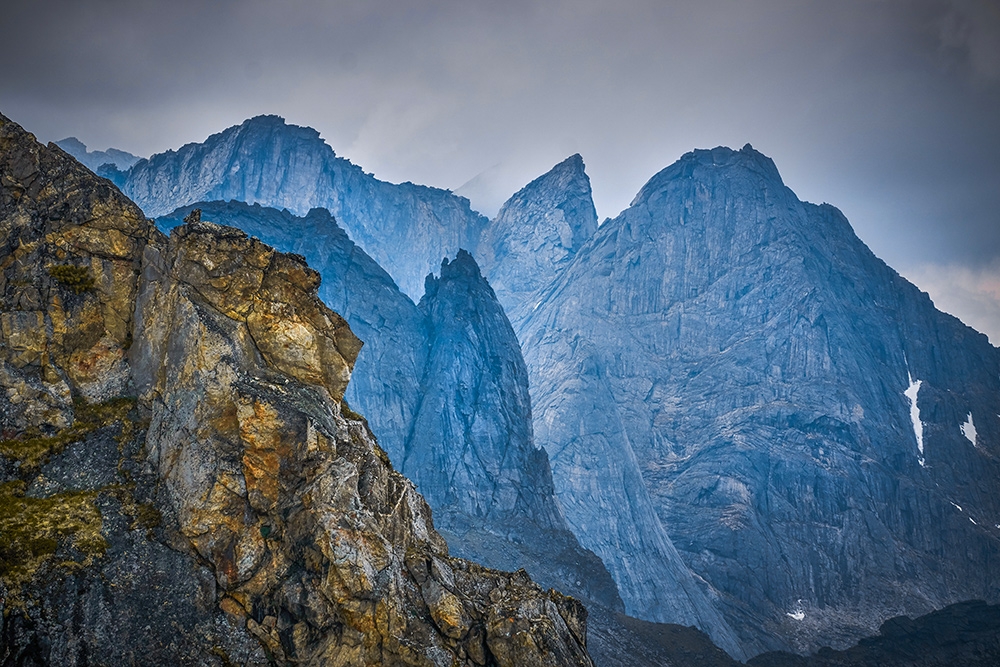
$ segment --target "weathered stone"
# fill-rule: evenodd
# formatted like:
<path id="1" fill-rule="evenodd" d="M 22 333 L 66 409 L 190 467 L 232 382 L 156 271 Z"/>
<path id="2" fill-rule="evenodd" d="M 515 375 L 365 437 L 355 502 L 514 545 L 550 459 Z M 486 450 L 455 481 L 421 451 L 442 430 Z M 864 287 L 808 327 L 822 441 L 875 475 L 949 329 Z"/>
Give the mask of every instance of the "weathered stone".
<path id="1" fill-rule="evenodd" d="M 71 420 L 70 392 L 96 402 L 126 393 L 129 369 L 123 358 L 128 347 L 142 249 L 155 228 L 132 203 L 60 150 L 45 149 L 13 122 L 0 122 L 0 171 L 4 175 L 0 195 L 0 308 L 0 357 L 10 378 L 4 387 L 32 387 L 7 396 L 10 413 L 21 426 L 64 426 Z M 81 277 L 76 283 L 67 283 L 70 273 Z"/>
<path id="2" fill-rule="evenodd" d="M 516 338 L 489 285 L 467 252 L 444 264 L 439 275 L 424 282 L 433 288 L 416 308 L 380 267 L 347 237 L 327 211 L 315 209 L 302 219 L 287 212 L 237 202 L 199 202 L 158 220 L 160 227 L 174 228 L 197 206 L 203 218 L 238 227 L 284 251 L 302 253 L 324 276 L 318 295 L 348 321 L 352 330 L 364 339 L 345 398 L 364 415 L 395 467 L 411 478 L 434 509 L 436 526 L 445 534 L 453 553 L 502 569 L 526 568 L 541 583 L 615 609 L 622 609 L 613 581 L 597 557 L 581 548 L 567 528 L 555 502 L 545 454 L 533 445 L 527 379 Z"/>
<path id="3" fill-rule="evenodd" d="M 24 663 L 194 664 L 453 665 L 506 662 L 489 648 L 528 664 L 591 665 L 583 639 L 562 621 L 563 597 L 542 591 L 525 576 L 490 570 L 451 557 L 431 521 L 430 510 L 411 482 L 393 470 L 362 419 L 342 413 L 341 401 L 360 343 L 341 318 L 317 299 L 318 277 L 298 257 L 283 255 L 240 232 L 201 222 L 174 230 L 169 240 L 140 217 L 108 213 L 134 210 L 121 195 L 58 152 L 43 148 L 15 125 L 0 116 L 0 193 L 5 213 L 0 229 L 30 239 L 28 252 L 8 243 L 4 250 L 6 338 L 18 346 L 5 361 L 3 421 L 22 438 L 1 442 L 3 455 L 30 445 L 40 465 L 21 465 L 4 487 L 2 553 L 12 552 L 12 526 L 38 546 L 24 562 L 4 559 L 2 586 L 16 586 L 20 612 L 4 611 L 2 660 Z M 15 280 L 31 268 L 33 253 L 50 252 L 35 232 L 46 226 L 88 260 L 39 278 L 43 295 L 62 289 L 40 315 L 9 307 L 11 296 L 28 298 Z M 139 407 L 112 401 L 107 409 L 69 400 L 62 406 L 67 421 L 38 422 L 45 379 L 61 379 L 79 399 L 136 391 Z M 113 268 L 95 261 L 132 266 L 125 290 L 106 280 Z M 96 179 L 95 189 L 60 190 L 49 168 L 55 155 L 55 174 L 70 183 Z M 514 626 L 486 623 L 501 599 Z M 100 384 L 89 375 L 109 368 L 125 380 Z M 95 410 L 110 423 L 85 430 L 83 415 Z M 62 211 L 58 222 L 46 222 L 38 201 Z M 92 222 L 105 236 L 78 235 L 72 228 Z M 107 442 L 87 448 L 87 438 L 117 438 L 117 456 Z M 83 477 L 65 474 L 67 459 L 89 470 Z M 26 333 L 44 327 L 46 344 L 38 347 Z M 73 577 L 60 576 L 67 563 L 73 566 Z M 137 240 L 131 246 L 111 229 Z M 516 626 L 517 637 L 501 636 Z"/>

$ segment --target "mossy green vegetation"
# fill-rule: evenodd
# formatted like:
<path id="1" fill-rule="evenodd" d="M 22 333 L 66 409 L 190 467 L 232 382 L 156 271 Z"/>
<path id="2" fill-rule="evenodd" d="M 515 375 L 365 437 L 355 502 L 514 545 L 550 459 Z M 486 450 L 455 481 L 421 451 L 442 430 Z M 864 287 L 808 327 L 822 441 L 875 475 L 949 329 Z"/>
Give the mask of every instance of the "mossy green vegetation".
<path id="1" fill-rule="evenodd" d="M 136 506 L 135 519 L 135 523 L 133 527 L 140 526 L 150 531 L 160 526 L 163 520 L 161 511 L 154 505 L 150 503 L 141 503 Z"/>
<path id="2" fill-rule="evenodd" d="M 73 425 L 52 435 L 44 435 L 37 431 L 30 431 L 14 439 L 0 440 L 0 454 L 8 458 L 22 462 L 22 468 L 29 469 L 37 468 L 51 456 L 60 452 L 69 444 L 81 440 L 89 433 L 99 428 L 120 421 L 123 426 L 122 439 L 131 436 L 132 423 L 125 416 L 135 406 L 135 400 L 130 398 L 119 398 L 108 402 L 99 404 L 89 404 L 81 399 L 75 401 L 74 409 L 75 417 Z"/>
<path id="3" fill-rule="evenodd" d="M 76 294 L 81 294 L 93 290 L 95 286 L 95 281 L 88 268 L 69 264 L 50 266 L 48 270 L 49 275 Z"/>
<path id="4" fill-rule="evenodd" d="M 106 552 L 107 544 L 102 535 L 102 516 L 95 504 L 96 492 L 71 492 L 56 494 L 47 498 L 32 498 L 24 495 L 26 484 L 22 481 L 0 484 L 0 578 L 15 597 L 22 585 L 30 581 L 42 566 L 51 563 L 60 568 L 74 568 L 89 565 Z M 62 561 L 55 562 L 57 554 L 63 557 Z"/>
<path id="5" fill-rule="evenodd" d="M 343 416 L 347 419 L 358 421 L 363 421 L 367 424 L 367 420 L 360 414 L 352 410 L 349 406 L 346 400 L 342 399 L 341 404 L 341 412 Z"/>

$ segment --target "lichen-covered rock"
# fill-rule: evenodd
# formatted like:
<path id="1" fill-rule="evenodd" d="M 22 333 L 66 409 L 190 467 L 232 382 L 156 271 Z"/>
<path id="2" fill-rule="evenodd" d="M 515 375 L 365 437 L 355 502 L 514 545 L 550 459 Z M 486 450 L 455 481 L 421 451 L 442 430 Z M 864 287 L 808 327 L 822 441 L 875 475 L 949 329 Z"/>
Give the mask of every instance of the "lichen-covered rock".
<path id="1" fill-rule="evenodd" d="M 140 401 L 151 413 L 148 455 L 163 483 L 162 504 L 170 508 L 180 532 L 212 568 L 234 614 L 247 616 L 248 627 L 273 655 L 310 664 L 459 664 L 479 653 L 509 665 L 489 647 L 515 641 L 557 652 L 559 664 L 589 664 L 582 644 L 567 628 L 555 604 L 529 581 L 483 569 L 456 577 L 445 543 L 433 530 L 428 507 L 409 481 L 394 471 L 363 422 L 345 418 L 339 406 L 349 370 L 360 347 L 340 318 L 317 299 L 315 275 L 296 258 L 278 253 L 236 231 L 202 222 L 174 229 L 169 244 L 150 245 L 136 319 L 138 330 L 132 352 Z M 524 627 L 491 627 L 497 591 L 507 591 L 498 600 L 537 601 L 524 609 Z M 281 314 L 278 326 L 257 326 L 256 313 Z M 528 610 L 545 618 L 546 625 L 529 624 Z M 224 282 L 211 271 L 224 266 L 232 280 Z M 294 338 L 289 336 L 288 322 L 300 323 Z M 323 355 L 324 363 L 314 368 L 309 359 Z M 476 572 L 487 584 L 467 575 Z"/>
<path id="2" fill-rule="evenodd" d="M 449 556 L 444 541 L 434 530 L 429 508 L 410 482 L 393 470 L 362 419 L 346 417 L 340 402 L 361 344 L 340 317 L 317 299 L 318 276 L 297 256 L 283 255 L 235 230 L 197 222 L 162 236 L 112 187 L 0 116 L 4 254 L 4 388 L 9 396 L 27 386 L 37 407 L 50 395 L 54 409 L 23 409 L 15 400 L 0 404 L 5 430 L 0 549 L 4 612 L 0 661 L 16 664 L 163 664 L 466 665 L 592 665 L 585 648 L 585 612 L 578 603 L 537 587 L 525 574 L 494 571 Z M 33 265 L 63 248 L 75 268 L 42 277 Z M 60 338 L 53 333 L 68 322 L 74 328 Z M 114 399 L 135 392 L 138 404 Z M 39 280 L 33 293 L 18 281 Z M 84 469 L 78 476 L 66 470 L 69 462 Z M 61 381 L 62 395 L 48 387 Z"/>
<path id="3" fill-rule="evenodd" d="M 434 512 L 436 526 L 446 538 L 452 553 L 498 569 L 526 569 L 537 582 L 617 610 L 622 608 L 613 580 L 595 555 L 581 548 L 566 526 L 556 504 L 545 453 L 533 445 L 527 377 L 517 340 L 494 294 L 467 252 L 442 266 L 440 276 L 424 282 L 433 288 L 417 306 L 395 286 L 389 275 L 345 234 L 326 209 L 314 209 L 305 217 L 260 206 L 231 202 L 203 202 L 180 208 L 156 222 L 163 229 L 175 228 L 197 208 L 204 219 L 238 228 L 283 251 L 301 254 L 324 277 L 317 295 L 347 320 L 352 330 L 366 342 L 355 363 L 345 399 L 363 414 L 396 468 L 414 481 Z"/>
<path id="4" fill-rule="evenodd" d="M 142 250 L 154 228 L 138 208 L 59 149 L 45 149 L 17 125 L 0 116 L 0 342 L 0 416 L 0 429 L 61 428 L 72 424 L 72 395 L 79 395 L 92 402 L 127 393 L 129 373 L 126 360 Z"/>

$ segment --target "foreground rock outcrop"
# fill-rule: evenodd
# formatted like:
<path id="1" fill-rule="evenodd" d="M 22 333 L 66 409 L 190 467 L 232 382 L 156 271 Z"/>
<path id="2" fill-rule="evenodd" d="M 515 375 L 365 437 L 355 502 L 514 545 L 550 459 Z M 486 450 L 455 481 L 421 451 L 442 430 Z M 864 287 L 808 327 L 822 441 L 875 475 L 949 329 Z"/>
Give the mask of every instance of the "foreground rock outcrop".
<path id="1" fill-rule="evenodd" d="M 410 482 L 392 468 L 362 419 L 342 409 L 342 399 L 360 344 L 344 320 L 316 298 L 319 277 L 297 256 L 283 255 L 238 231 L 196 221 L 165 237 L 107 182 L 95 177 L 58 149 L 43 147 L 14 123 L 0 116 L 0 218 L 3 234 L 3 418 L 0 598 L 3 606 L 2 656 L 4 664 L 183 663 L 195 664 L 454 665 L 587 665 L 585 609 L 571 598 L 539 589 L 524 573 L 506 574 L 451 557 L 432 524 L 429 508 Z"/>
<path id="2" fill-rule="evenodd" d="M 237 227 L 280 249 L 300 253 L 324 276 L 318 295 L 343 316 L 366 344 L 359 354 L 345 398 L 363 414 L 396 468 L 413 480 L 434 511 L 435 521 L 455 554 L 501 569 L 526 569 L 536 581 L 617 611 L 624 610 L 614 583 L 598 557 L 582 548 L 569 530 L 555 499 L 546 453 L 534 446 L 526 372 L 517 340 L 493 292 L 470 255 L 464 252 L 441 266 L 440 276 L 426 279 L 428 289 L 418 307 L 396 287 L 388 274 L 350 240 L 326 210 L 314 209 L 305 217 L 241 202 L 202 202 L 157 219 L 162 228 L 174 228 L 197 207 L 203 217 Z"/>

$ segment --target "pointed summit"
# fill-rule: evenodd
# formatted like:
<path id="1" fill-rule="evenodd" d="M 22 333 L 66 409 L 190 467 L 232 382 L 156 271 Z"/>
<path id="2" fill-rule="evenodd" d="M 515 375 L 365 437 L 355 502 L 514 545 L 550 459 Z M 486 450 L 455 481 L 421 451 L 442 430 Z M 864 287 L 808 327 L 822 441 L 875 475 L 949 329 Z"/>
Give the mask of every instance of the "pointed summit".
<path id="1" fill-rule="evenodd" d="M 410 474 L 438 512 L 436 519 L 448 524 L 444 514 L 451 510 L 482 519 L 501 520 L 526 517 L 542 528 L 565 526 L 555 503 L 546 454 L 533 446 L 527 376 L 518 341 L 504 313 L 471 254 L 461 249 L 453 260 L 443 260 L 439 278 L 427 277 L 428 291 L 418 305 L 428 319 L 428 361 L 422 384 L 427 388 L 413 426 L 401 467 Z"/>
<path id="2" fill-rule="evenodd" d="M 84 143 L 75 137 L 68 137 L 54 143 L 84 165 L 96 173 L 103 165 L 112 164 L 119 170 L 127 170 L 141 159 L 130 153 L 113 148 L 109 148 L 104 151 L 89 151 Z"/>
<path id="3" fill-rule="evenodd" d="M 478 250 L 484 272 L 512 321 L 517 326 L 530 295 L 549 284 L 569 263 L 578 250 L 597 230 L 597 216 L 593 201 L 590 183 L 582 157 L 576 153 L 555 166 L 548 172 L 532 181 L 509 199 L 484 232 Z"/>

